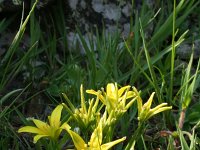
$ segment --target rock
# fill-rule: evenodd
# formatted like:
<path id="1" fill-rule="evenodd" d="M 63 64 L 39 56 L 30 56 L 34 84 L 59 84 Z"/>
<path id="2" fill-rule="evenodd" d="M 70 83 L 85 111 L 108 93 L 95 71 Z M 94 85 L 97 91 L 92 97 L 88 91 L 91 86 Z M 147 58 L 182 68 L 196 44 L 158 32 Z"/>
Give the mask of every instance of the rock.
<path id="1" fill-rule="evenodd" d="M 76 10 L 78 2 L 78 0 L 69 0 L 68 3 L 69 1 L 69 6 L 70 6 L 72 10 Z"/>
<path id="2" fill-rule="evenodd" d="M 103 6 L 102 0 L 92 0 L 92 8 L 98 13 L 102 13 L 104 9 L 104 4 Z"/>
<path id="3" fill-rule="evenodd" d="M 22 5 L 22 0 L 12 0 L 13 4 L 16 5 Z"/>
<path id="4" fill-rule="evenodd" d="M 107 4 L 104 6 L 103 17 L 108 19 L 111 20 L 118 21 L 120 19 L 121 15 L 121 10 L 117 5 L 110 3 L 112 4 Z"/>
<path id="5" fill-rule="evenodd" d="M 106 25 L 106 27 L 105 34 L 107 38 L 109 35 L 113 35 L 118 32 L 120 32 L 119 28 L 115 25 Z"/>
<path id="6" fill-rule="evenodd" d="M 194 41 L 194 59 L 198 59 L 200 56 L 200 39 L 198 39 Z"/>
<path id="7" fill-rule="evenodd" d="M 80 4 L 83 9 L 86 9 L 86 5 L 87 5 L 85 1 L 83 0 L 81 0 L 81 3 Z"/>
<path id="8" fill-rule="evenodd" d="M 81 54 L 85 54 L 85 52 L 86 54 L 85 49 L 78 34 L 73 32 L 70 32 L 67 37 L 68 41 L 68 48 L 71 49 L 75 48 L 79 50 Z M 87 45 L 90 50 L 96 51 L 96 37 L 90 33 L 86 33 L 88 34 L 83 35 L 83 39 L 84 39 Z M 94 45 L 94 47 L 90 46 L 93 45 Z M 92 42 L 94 43 L 91 43 Z"/>
<path id="9" fill-rule="evenodd" d="M 15 12 L 20 10 L 21 11 L 23 7 L 23 3 L 24 3 L 24 7 L 25 9 L 29 9 L 30 7 L 31 1 L 29 0 L 0 0 L 0 12 Z M 36 8 L 39 9 L 46 6 L 46 5 L 50 4 L 55 0 L 39 0 L 37 4 Z"/>
<path id="10" fill-rule="evenodd" d="M 128 3 L 122 8 L 122 12 L 126 17 L 130 17 L 131 16 L 132 8 L 131 4 L 129 3 Z"/>
<path id="11" fill-rule="evenodd" d="M 130 32 L 130 23 L 126 23 L 125 25 L 124 23 L 122 35 L 124 39 L 125 37 L 125 39 L 129 36 Z"/>
<path id="12" fill-rule="evenodd" d="M 20 0 L 19 1 L 13 0 L 0 0 L 0 12 L 12 12 L 22 9 L 22 1 Z"/>
<path id="13" fill-rule="evenodd" d="M 69 32 L 67 36 L 68 46 L 69 49 L 72 49 L 75 45 L 77 41 L 78 37 L 78 34 L 73 32 Z"/>
<path id="14" fill-rule="evenodd" d="M 190 59 L 190 57 L 192 53 L 192 44 L 188 43 L 184 43 L 182 44 L 179 46 L 178 46 L 176 51 L 179 58 L 182 59 Z M 198 59 L 200 56 L 200 47 L 199 49 L 200 45 L 200 39 L 198 39 L 194 41 L 194 59 Z"/>

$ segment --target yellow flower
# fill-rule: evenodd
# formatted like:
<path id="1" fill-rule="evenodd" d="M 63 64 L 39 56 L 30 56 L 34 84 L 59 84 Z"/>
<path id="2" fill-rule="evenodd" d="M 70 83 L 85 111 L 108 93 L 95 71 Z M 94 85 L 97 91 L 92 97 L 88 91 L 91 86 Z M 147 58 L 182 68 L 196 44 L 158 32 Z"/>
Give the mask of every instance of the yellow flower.
<path id="1" fill-rule="evenodd" d="M 138 120 L 141 122 L 148 120 L 148 119 L 157 114 L 163 111 L 169 110 L 172 109 L 172 106 L 167 106 L 167 103 L 163 103 L 159 105 L 152 109 L 151 108 L 152 103 L 155 92 L 153 92 L 147 102 L 143 105 L 142 104 L 142 100 L 139 93 L 135 87 L 133 89 L 137 96 L 138 113 Z"/>
<path id="2" fill-rule="evenodd" d="M 119 89 L 118 88 L 117 83 L 113 84 L 114 83 L 108 83 L 106 89 L 106 93 L 103 89 L 102 92 L 102 94 L 99 94 L 100 91 L 97 92 L 93 90 L 86 90 L 87 93 L 95 95 L 99 95 L 99 98 L 102 102 L 107 108 L 109 113 L 111 113 L 112 110 L 118 109 L 122 109 L 124 110 L 129 108 L 134 101 L 134 99 L 132 99 L 126 106 L 126 100 L 130 98 L 135 97 L 135 93 L 133 91 L 129 91 L 130 87 L 131 86 L 125 86 Z"/>
<path id="3" fill-rule="evenodd" d="M 90 140 L 87 145 L 86 143 L 77 133 L 71 130 L 70 129 L 69 125 L 66 124 L 66 125 L 62 127 L 69 133 L 72 139 L 77 150 L 107 150 L 114 146 L 115 145 L 125 140 L 127 138 L 125 137 L 124 137 L 120 139 L 104 144 L 102 144 L 102 140 L 103 136 L 102 131 L 102 119 L 101 119 L 97 127 L 92 134 Z"/>
<path id="4" fill-rule="evenodd" d="M 48 117 L 49 123 L 49 124 L 46 123 L 37 119 L 32 119 L 32 120 L 36 126 L 36 127 L 31 126 L 27 126 L 23 127 L 18 130 L 19 133 L 23 132 L 27 132 L 37 134 L 34 137 L 34 143 L 36 143 L 40 138 L 45 137 L 49 137 L 54 140 L 57 140 L 62 130 L 62 127 L 64 124 L 61 126 L 60 127 L 61 123 L 60 120 L 61 116 L 61 112 L 63 108 L 63 106 L 62 105 L 58 105 L 53 111 L 51 115 L 51 116 Z"/>
<path id="5" fill-rule="evenodd" d="M 65 103 L 61 103 L 75 121 L 77 121 L 79 125 L 85 129 L 88 128 L 89 124 L 91 127 L 91 123 L 100 118 L 100 114 L 97 109 L 98 107 L 99 102 L 99 98 L 98 93 L 95 103 L 94 100 L 95 99 L 89 100 L 89 107 L 87 108 L 85 99 L 84 96 L 83 88 L 82 84 L 80 88 L 81 100 L 81 107 L 79 108 L 75 108 L 73 105 L 64 93 L 63 94 L 63 95 L 66 100 L 68 104 L 67 106 Z"/>

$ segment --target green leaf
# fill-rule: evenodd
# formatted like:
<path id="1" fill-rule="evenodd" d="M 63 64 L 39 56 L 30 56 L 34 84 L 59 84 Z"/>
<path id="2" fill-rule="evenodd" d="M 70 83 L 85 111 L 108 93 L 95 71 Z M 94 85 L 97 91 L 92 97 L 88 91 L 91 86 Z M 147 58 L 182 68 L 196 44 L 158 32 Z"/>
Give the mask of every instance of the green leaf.
<path id="1" fill-rule="evenodd" d="M 183 135 L 183 133 L 179 128 L 178 131 L 181 144 L 182 150 L 190 150 L 188 145 Z"/>

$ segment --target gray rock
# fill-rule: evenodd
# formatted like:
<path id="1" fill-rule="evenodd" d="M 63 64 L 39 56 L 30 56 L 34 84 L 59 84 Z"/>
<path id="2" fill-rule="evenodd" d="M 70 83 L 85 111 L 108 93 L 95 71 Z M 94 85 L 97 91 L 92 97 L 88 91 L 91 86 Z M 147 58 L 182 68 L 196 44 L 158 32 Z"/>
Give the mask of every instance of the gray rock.
<path id="1" fill-rule="evenodd" d="M 81 0 L 80 4 L 83 9 L 86 9 L 86 4 L 85 0 Z"/>
<path id="2" fill-rule="evenodd" d="M 127 23 L 123 25 L 123 30 L 122 35 L 125 39 L 126 38 L 129 36 L 130 32 L 130 23 Z"/>
<path id="3" fill-rule="evenodd" d="M 75 45 L 76 43 L 78 38 L 78 34 L 73 32 L 69 32 L 71 33 L 68 33 L 67 38 L 68 44 L 68 48 L 71 49 L 76 46 Z"/>
<path id="4" fill-rule="evenodd" d="M 194 41 L 194 58 L 197 59 L 200 57 L 200 39 L 198 39 Z"/>
<path id="5" fill-rule="evenodd" d="M 182 59 L 190 59 L 190 57 L 192 53 L 192 44 L 186 43 L 181 44 L 180 46 L 178 46 L 176 51 L 179 58 Z M 194 42 L 194 59 L 198 59 L 200 56 L 200 47 L 199 49 L 200 45 L 200 39 L 196 40 Z"/>
<path id="6" fill-rule="evenodd" d="M 12 0 L 13 4 L 16 5 L 21 5 L 22 4 L 22 0 Z"/>
<path id="7" fill-rule="evenodd" d="M 104 18 L 106 18 L 110 20 L 118 21 L 120 19 L 121 15 L 121 9 L 116 5 L 112 3 L 108 4 L 106 4 L 104 8 L 103 15 Z"/>
<path id="8" fill-rule="evenodd" d="M 148 7 L 152 8 L 154 6 L 155 2 L 155 0 L 146 0 L 146 5 L 147 3 Z"/>
<path id="9" fill-rule="evenodd" d="M 75 48 L 79 48 L 79 49 L 81 53 L 81 54 L 85 54 L 86 53 L 85 50 L 84 46 L 83 46 L 80 38 L 78 34 L 73 32 L 70 32 L 67 37 L 68 41 L 68 48 L 72 49 Z M 88 33 L 84 35 L 83 38 L 85 41 L 89 49 L 95 51 L 96 49 L 96 37 L 90 33 Z M 94 47 L 90 46 L 93 45 L 94 45 Z M 91 43 L 92 42 L 94 43 Z"/>
<path id="10" fill-rule="evenodd" d="M 105 34 L 107 38 L 110 34 L 111 36 L 118 32 L 120 32 L 120 29 L 115 25 L 107 25 L 106 27 Z"/>
<path id="11" fill-rule="evenodd" d="M 69 0 L 69 6 L 70 6 L 72 10 L 76 10 L 77 4 L 78 4 L 78 0 Z"/>
<path id="12" fill-rule="evenodd" d="M 131 4 L 129 3 L 128 3 L 122 8 L 122 12 L 126 17 L 130 17 L 131 16 L 132 8 Z"/>
<path id="13" fill-rule="evenodd" d="M 192 46 L 186 43 L 179 45 L 177 48 L 176 52 L 180 59 L 189 59 L 191 55 L 192 51 Z"/>
<path id="14" fill-rule="evenodd" d="M 92 0 L 92 8 L 98 13 L 100 13 L 104 11 L 104 6 L 102 2 L 102 0 Z"/>

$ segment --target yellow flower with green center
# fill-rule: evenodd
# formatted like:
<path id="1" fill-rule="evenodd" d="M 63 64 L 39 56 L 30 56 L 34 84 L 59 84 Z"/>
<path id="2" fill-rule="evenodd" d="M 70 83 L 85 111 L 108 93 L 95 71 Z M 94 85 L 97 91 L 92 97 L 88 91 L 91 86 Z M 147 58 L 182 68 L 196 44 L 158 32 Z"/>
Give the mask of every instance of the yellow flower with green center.
<path id="1" fill-rule="evenodd" d="M 142 97 L 141 99 L 140 94 L 135 87 L 133 89 L 135 93 L 137 96 L 138 113 L 138 120 L 141 122 L 148 120 L 148 119 L 157 114 L 164 111 L 172 109 L 172 106 L 167 106 L 167 103 L 163 103 L 159 105 L 154 108 L 151 109 L 151 107 L 153 99 L 155 92 L 153 92 L 147 102 L 143 105 L 142 102 Z"/>
<path id="2" fill-rule="evenodd" d="M 37 127 L 31 126 L 27 126 L 23 127 L 18 130 L 19 133 L 24 132 L 32 133 L 37 134 L 34 137 L 34 143 L 36 143 L 40 138 L 44 137 L 48 137 L 52 139 L 53 140 L 57 140 L 62 130 L 62 126 L 66 124 L 63 124 L 61 127 L 61 122 L 60 120 L 61 116 L 61 112 L 63 108 L 63 106 L 62 105 L 58 105 L 53 111 L 51 115 L 51 116 L 48 117 L 49 123 L 49 124 L 44 122 L 37 119 L 32 119 L 32 120 L 36 126 Z"/>
<path id="3" fill-rule="evenodd" d="M 125 86 L 119 89 L 118 88 L 117 83 L 108 83 L 106 89 L 106 93 L 102 88 L 102 91 L 100 95 L 99 94 L 99 90 L 98 92 L 93 90 L 86 90 L 87 93 L 95 95 L 99 95 L 99 98 L 102 102 L 107 108 L 109 113 L 111 113 L 111 111 L 116 109 L 127 110 L 132 104 L 135 100 L 136 99 L 132 99 L 126 106 L 126 101 L 127 99 L 135 97 L 135 93 L 133 91 L 129 91 L 129 90 L 131 86 Z"/>
<path id="4" fill-rule="evenodd" d="M 70 118 L 75 120 L 79 125 L 82 129 L 87 129 L 89 125 L 91 128 L 91 123 L 92 125 L 94 121 L 95 123 L 95 120 L 99 120 L 100 116 L 100 113 L 98 109 L 99 99 L 99 94 L 97 95 L 96 102 L 94 99 L 90 100 L 89 99 L 89 103 L 88 107 L 87 107 L 84 95 L 83 86 L 82 84 L 80 88 L 81 102 L 81 107 L 79 108 L 75 108 L 75 107 L 64 93 L 63 94 L 63 95 L 67 102 L 67 104 L 63 103 L 62 104 L 67 111 L 71 116 Z"/>
<path id="5" fill-rule="evenodd" d="M 104 144 L 102 144 L 103 135 L 102 132 L 103 128 L 102 130 L 102 119 L 101 119 L 97 127 L 92 134 L 90 140 L 87 145 L 86 143 L 77 133 L 71 130 L 70 131 L 70 126 L 67 124 L 66 123 L 63 127 L 70 135 L 72 139 L 77 150 L 107 150 L 114 146 L 115 145 L 125 140 L 127 138 L 125 137 L 124 137 L 120 139 Z"/>

